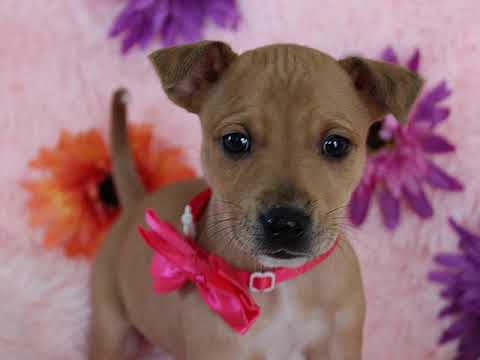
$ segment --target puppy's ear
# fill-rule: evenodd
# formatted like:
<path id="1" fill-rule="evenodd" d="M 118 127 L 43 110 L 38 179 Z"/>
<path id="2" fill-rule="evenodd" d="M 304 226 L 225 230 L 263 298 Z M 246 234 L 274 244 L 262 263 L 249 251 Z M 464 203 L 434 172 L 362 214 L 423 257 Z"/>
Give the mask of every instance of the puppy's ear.
<path id="1" fill-rule="evenodd" d="M 148 56 L 161 80 L 162 85 L 167 95 L 173 102 L 191 112 L 198 113 L 209 91 L 216 84 L 230 64 L 235 60 L 237 56 L 227 44 L 221 42 L 205 41 L 193 44 L 173 47 L 159 50 Z"/>
<path id="2" fill-rule="evenodd" d="M 345 69 L 350 76 L 356 89 L 367 105 L 372 115 L 372 120 L 376 121 L 387 114 L 392 114 L 400 121 L 406 121 L 409 112 L 423 85 L 423 80 L 417 74 L 397 65 L 355 57 L 349 57 L 339 61 L 340 65 Z"/>

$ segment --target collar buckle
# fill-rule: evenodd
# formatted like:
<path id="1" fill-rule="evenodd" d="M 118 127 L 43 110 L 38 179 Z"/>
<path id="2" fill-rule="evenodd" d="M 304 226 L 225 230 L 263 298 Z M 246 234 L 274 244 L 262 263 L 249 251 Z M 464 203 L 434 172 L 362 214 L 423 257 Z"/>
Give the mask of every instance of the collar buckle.
<path id="1" fill-rule="evenodd" d="M 266 272 L 254 272 L 250 274 L 249 281 L 249 290 L 252 292 L 263 292 L 265 293 L 273 291 L 275 289 L 276 281 L 276 277 L 275 273 L 268 271 Z M 270 285 L 265 288 L 255 286 L 255 280 L 257 279 L 261 280 L 265 279 L 269 279 L 270 281 Z"/>
<path id="2" fill-rule="evenodd" d="M 192 238 L 195 238 L 196 234 L 195 233 L 195 224 L 191 206 L 187 205 L 184 210 L 184 212 L 181 217 L 182 228 L 183 234 Z"/>

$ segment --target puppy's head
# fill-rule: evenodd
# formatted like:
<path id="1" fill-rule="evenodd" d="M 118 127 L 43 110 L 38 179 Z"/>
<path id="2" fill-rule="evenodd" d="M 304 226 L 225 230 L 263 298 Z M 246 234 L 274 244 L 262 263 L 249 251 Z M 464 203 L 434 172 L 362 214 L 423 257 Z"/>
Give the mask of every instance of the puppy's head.
<path id="1" fill-rule="evenodd" d="M 366 140 L 370 126 L 388 112 L 403 120 L 421 89 L 422 81 L 418 76 L 398 66 L 356 57 L 347 58 L 338 61 L 316 50 L 296 45 L 272 45 L 237 55 L 224 42 L 205 42 L 160 50 L 150 56 L 167 94 L 172 101 L 200 117 L 203 131 L 202 158 L 206 179 L 213 189 L 215 198 L 222 209 L 218 214 L 218 226 L 212 230 L 225 233 L 225 239 L 242 251 L 253 256 L 264 266 L 296 266 L 326 251 L 334 242 L 343 219 L 343 210 L 361 176 L 366 154 Z"/>

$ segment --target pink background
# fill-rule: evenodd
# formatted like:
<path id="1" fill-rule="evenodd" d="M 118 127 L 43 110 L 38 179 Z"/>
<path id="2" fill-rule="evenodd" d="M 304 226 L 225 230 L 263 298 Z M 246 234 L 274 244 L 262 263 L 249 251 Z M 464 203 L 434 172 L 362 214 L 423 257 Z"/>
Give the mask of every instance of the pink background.
<path id="1" fill-rule="evenodd" d="M 114 15 L 124 2 L 119 0 L 2 0 L 0 4 L 0 162 L 2 169 L 0 176 L 0 288 L 0 320 L 0 358 L 21 359 L 84 359 L 84 338 L 88 315 L 86 283 L 89 266 L 85 262 L 66 260 L 58 252 L 46 253 L 35 245 L 39 235 L 26 225 L 25 194 L 17 185 L 18 180 L 30 174 L 25 166 L 41 146 L 55 144 L 61 128 L 79 131 L 95 127 L 107 128 L 109 101 L 112 90 L 119 86 L 127 86 L 132 96 L 131 121 L 156 121 L 158 133 L 171 142 L 183 146 L 194 164 L 198 166 L 199 127 L 195 119 L 167 101 L 144 53 L 134 50 L 127 58 L 119 55 L 119 42 L 106 40 L 106 34 Z M 425 280 L 433 252 L 455 248 L 456 239 L 445 220 L 450 215 L 473 230 L 480 231 L 479 212 L 480 188 L 477 180 L 480 146 L 479 70 L 480 6 L 477 1 L 402 1 L 274 0 L 250 1 L 239 1 L 244 20 L 236 34 L 208 27 L 207 38 L 229 41 L 235 50 L 241 51 L 273 42 L 294 42 L 318 48 L 335 56 L 356 53 L 376 57 L 386 45 L 393 44 L 404 60 L 417 45 L 423 54 L 421 71 L 430 86 L 444 77 L 455 92 L 449 102 L 452 109 L 450 121 L 439 130 L 458 146 L 457 154 L 441 157 L 437 162 L 465 182 L 467 189 L 465 194 L 431 193 L 436 213 L 433 220 L 421 223 L 411 212 L 405 212 L 401 227 L 393 234 L 385 232 L 380 225 L 376 207 L 361 231 L 351 231 L 361 259 L 368 299 L 364 359 L 450 359 L 449 348 L 437 350 L 435 342 L 444 323 L 435 320 L 435 314 L 441 305 L 436 288 Z"/>

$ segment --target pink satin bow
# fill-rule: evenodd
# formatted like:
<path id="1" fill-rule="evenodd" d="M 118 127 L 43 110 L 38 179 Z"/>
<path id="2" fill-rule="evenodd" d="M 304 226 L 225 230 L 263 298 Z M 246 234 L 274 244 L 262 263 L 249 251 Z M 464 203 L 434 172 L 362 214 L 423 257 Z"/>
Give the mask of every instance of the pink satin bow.
<path id="1" fill-rule="evenodd" d="M 219 314 L 232 329 L 241 334 L 246 333 L 260 314 L 260 309 L 251 296 L 246 286 L 242 284 L 241 279 L 236 271 L 220 257 L 213 254 L 208 254 L 189 238 L 177 232 L 175 228 L 168 223 L 159 219 L 152 210 L 148 210 L 146 214 L 146 221 L 151 230 L 139 229 L 140 233 L 144 239 L 155 252 L 151 268 L 152 275 L 154 280 L 154 289 L 161 294 L 175 291 L 190 282 L 196 286 L 204 300 L 212 310 Z"/>

